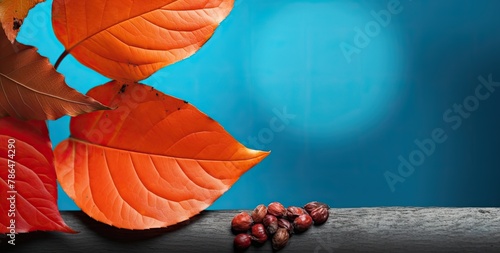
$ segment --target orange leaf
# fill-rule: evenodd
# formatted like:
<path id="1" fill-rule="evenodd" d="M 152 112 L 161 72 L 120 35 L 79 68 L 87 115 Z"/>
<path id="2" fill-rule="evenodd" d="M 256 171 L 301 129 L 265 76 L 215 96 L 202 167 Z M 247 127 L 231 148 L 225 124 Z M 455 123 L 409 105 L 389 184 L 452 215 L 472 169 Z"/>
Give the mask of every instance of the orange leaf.
<path id="1" fill-rule="evenodd" d="M 39 230 L 73 232 L 63 221 L 57 207 L 57 192 L 56 175 L 53 163 L 53 154 L 45 121 L 23 121 L 10 117 L 5 117 L 0 119 L 0 221 L 0 233 L 11 233 L 12 227 L 16 233 L 21 233 Z"/>
<path id="2" fill-rule="evenodd" d="M 240 176 L 267 156 L 267 152 L 257 151 L 248 149 L 234 139 L 215 121 L 188 103 L 163 94 L 148 86 L 140 84 L 122 85 L 115 81 L 90 90 L 89 94 L 104 103 L 119 106 L 115 111 L 101 111 L 78 116 L 71 120 L 71 129 L 72 137 L 59 144 L 55 150 L 55 162 L 58 179 L 66 193 L 72 198 L 81 209 L 96 220 L 121 228 L 138 229 L 165 227 L 188 219 L 206 208 L 232 186 Z"/>
<path id="3" fill-rule="evenodd" d="M 102 0 L 53 0 L 53 25 L 56 36 L 67 49 L 58 61 L 56 68 L 66 54 L 70 53 L 83 64 L 114 80 L 133 82 L 145 79 L 162 67 L 186 58 L 193 54 L 211 37 L 219 23 L 228 15 L 234 5 L 234 0 L 160 0 L 138 1 L 107 0 L 104 5 Z"/>
<path id="4" fill-rule="evenodd" d="M 52 119 L 56 119 L 66 114 L 71 116 L 75 116 L 84 113 L 109 108 L 67 86 L 62 75 L 56 72 L 48 60 L 38 54 L 36 48 L 26 46 L 16 42 L 12 44 L 8 41 L 4 33 L 0 31 L 0 117 L 8 115 L 22 119 L 35 119 L 39 120 Z"/>
<path id="5" fill-rule="evenodd" d="M 15 39 L 20 28 L 24 20 L 27 15 L 29 10 L 39 3 L 45 0 L 0 0 L 0 21 L 7 36 L 11 43 L 14 43 Z"/>

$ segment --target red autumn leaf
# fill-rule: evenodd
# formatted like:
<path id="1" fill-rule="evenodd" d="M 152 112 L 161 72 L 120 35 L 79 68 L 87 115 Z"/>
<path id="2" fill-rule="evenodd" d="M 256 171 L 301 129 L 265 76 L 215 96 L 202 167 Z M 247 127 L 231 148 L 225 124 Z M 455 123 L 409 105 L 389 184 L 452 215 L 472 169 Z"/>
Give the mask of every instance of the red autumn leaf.
<path id="1" fill-rule="evenodd" d="M 39 55 L 36 48 L 23 45 L 16 42 L 12 45 L 2 31 L 0 32 L 0 118 L 9 115 L 21 119 L 34 119 L 38 120 L 55 119 L 65 115 L 75 116 L 79 114 L 109 108 L 67 86 L 62 75 L 55 71 L 53 67 L 46 58 Z"/>
<path id="2" fill-rule="evenodd" d="M 71 129 L 72 137 L 59 144 L 55 150 L 55 162 L 58 179 L 66 193 L 72 198 L 81 209 L 96 220 L 121 228 L 138 229 L 165 227 L 188 219 L 206 208 L 232 186 L 240 176 L 267 156 L 267 152 L 248 149 L 238 142 L 215 121 L 188 103 L 166 95 L 148 86 L 140 84 L 122 85 L 115 81 L 93 89 L 87 94 L 106 104 L 119 107 L 115 110 L 94 112 L 76 117 L 71 120 Z"/>
<path id="3" fill-rule="evenodd" d="M 7 36 L 11 43 L 14 43 L 15 39 L 24 20 L 27 15 L 29 10 L 39 3 L 45 0 L 0 0 L 0 22 Z"/>
<path id="4" fill-rule="evenodd" d="M 63 222 L 57 207 L 57 189 L 55 169 L 53 165 L 53 154 L 45 121 L 23 121 L 10 117 L 0 118 L 0 199 L 0 233 L 11 233 L 11 229 L 17 233 L 22 233 L 39 230 L 51 231 L 74 232 Z"/>
<path id="5" fill-rule="evenodd" d="M 102 0 L 54 0 L 52 9 L 53 15 L 52 21 L 55 33 L 66 49 L 56 65 L 69 53 L 85 65 L 112 79 L 131 82 L 142 80 L 148 77 L 160 68 L 188 57 L 195 53 L 212 35 L 219 24 L 230 12 L 235 0 L 159 0 L 137 1 L 107 0 L 104 5 Z"/>

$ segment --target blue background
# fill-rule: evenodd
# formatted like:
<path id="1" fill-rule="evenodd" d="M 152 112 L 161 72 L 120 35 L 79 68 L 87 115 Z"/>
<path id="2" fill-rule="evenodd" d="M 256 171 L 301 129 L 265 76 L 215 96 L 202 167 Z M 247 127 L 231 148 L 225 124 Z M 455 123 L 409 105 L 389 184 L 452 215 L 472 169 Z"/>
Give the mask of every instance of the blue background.
<path id="1" fill-rule="evenodd" d="M 207 44 L 192 57 L 161 70 L 144 82 L 168 94 L 187 100 L 219 122 L 236 138 L 250 147 L 273 151 L 271 155 L 247 173 L 225 194 L 212 205 L 210 209 L 227 209 L 252 208 L 258 204 L 279 201 L 286 205 L 301 205 L 312 200 L 324 201 L 336 207 L 389 206 L 395 205 L 426 206 L 500 206 L 500 148 L 500 93 L 495 91 L 464 119 L 457 129 L 452 129 L 453 123 L 443 121 L 443 113 L 475 93 L 479 76 L 500 81 L 500 1 L 419 1 L 401 0 L 398 13 L 392 14 L 387 26 L 375 25 L 371 12 L 387 11 L 389 1 L 237 0 L 234 9 Z M 20 42 L 38 47 L 40 52 L 54 63 L 64 48 L 55 38 L 50 23 L 50 8 L 52 1 L 46 1 L 31 11 L 18 38 Z M 448 139 L 437 146 L 403 182 L 395 183 L 393 192 L 384 176 L 387 171 L 398 175 L 399 155 L 410 160 L 410 154 L 418 149 L 413 140 L 431 138 L 435 128 L 442 128 Z M 109 81 L 68 56 L 59 67 L 69 85 L 82 92 Z M 69 117 L 49 123 L 53 146 L 69 136 Z M 294 116 L 283 129 L 270 130 L 270 123 L 283 108 Z M 60 189 L 58 206 L 63 210 L 78 208 Z M 368 24 L 370 36 L 364 43 L 356 42 L 357 28 L 364 30 Z M 346 58 L 340 46 L 347 44 L 359 50 Z"/>

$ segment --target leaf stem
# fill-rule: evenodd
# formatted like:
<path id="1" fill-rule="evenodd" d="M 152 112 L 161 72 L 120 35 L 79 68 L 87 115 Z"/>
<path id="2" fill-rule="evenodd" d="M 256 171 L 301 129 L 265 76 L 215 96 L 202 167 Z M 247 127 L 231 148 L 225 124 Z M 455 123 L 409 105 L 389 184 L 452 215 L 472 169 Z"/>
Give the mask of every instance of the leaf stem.
<path id="1" fill-rule="evenodd" d="M 57 70 L 58 67 L 62 61 L 68 54 L 69 52 L 65 50 L 59 57 L 54 66 L 55 69 Z"/>

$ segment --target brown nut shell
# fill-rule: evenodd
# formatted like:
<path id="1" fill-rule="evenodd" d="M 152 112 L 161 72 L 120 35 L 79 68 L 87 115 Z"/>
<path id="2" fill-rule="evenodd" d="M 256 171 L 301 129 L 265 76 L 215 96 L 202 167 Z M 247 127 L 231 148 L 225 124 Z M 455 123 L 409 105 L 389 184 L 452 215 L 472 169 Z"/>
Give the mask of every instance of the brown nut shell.
<path id="1" fill-rule="evenodd" d="M 286 217 L 291 221 L 292 221 L 297 217 L 305 213 L 305 210 L 299 207 L 293 206 L 291 206 L 286 209 Z"/>
<path id="2" fill-rule="evenodd" d="M 278 227 L 278 219 L 273 215 L 267 214 L 269 215 L 266 215 L 263 221 L 263 223 L 265 227 L 267 232 L 271 235 L 275 233 L 277 231 Z"/>
<path id="3" fill-rule="evenodd" d="M 310 212 L 310 215 L 313 220 L 315 225 L 319 225 L 325 223 L 327 220 L 329 216 L 329 211 L 326 207 L 320 206 L 322 207 L 318 207 Z"/>
<path id="4" fill-rule="evenodd" d="M 251 229 L 252 239 L 254 241 L 261 244 L 266 242 L 268 238 L 265 228 L 263 224 L 257 223 L 259 224 L 254 224 Z"/>
<path id="5" fill-rule="evenodd" d="M 246 212 L 241 212 L 234 217 L 231 223 L 231 227 L 233 231 L 238 232 L 244 232 L 248 231 L 251 227 L 253 223 L 252 217 Z"/>
<path id="6" fill-rule="evenodd" d="M 257 223 L 262 223 L 262 222 L 264 218 L 267 213 L 267 208 L 265 205 L 261 204 L 260 204 L 252 211 L 251 216 L 254 222 Z"/>
<path id="7" fill-rule="evenodd" d="M 299 233 L 302 232 L 303 232 L 309 229 L 313 223 L 313 221 L 310 215 L 308 214 L 302 214 L 295 219 L 293 224 L 294 226 L 295 231 Z"/>
<path id="8" fill-rule="evenodd" d="M 235 248 L 238 249 L 243 250 L 249 248 L 251 244 L 251 237 L 249 234 L 241 233 L 237 235 L 236 236 L 233 243 Z"/>
<path id="9" fill-rule="evenodd" d="M 282 218 L 279 218 L 281 219 L 278 219 L 278 227 L 281 228 L 285 228 L 290 235 L 293 233 L 294 228 L 292 223 L 286 219 Z"/>
<path id="10" fill-rule="evenodd" d="M 285 216 L 286 212 L 286 210 L 284 206 L 281 203 L 277 202 L 273 202 L 268 205 L 268 211 L 267 209 L 268 214 L 275 215 L 273 216 L 280 217 Z"/>
<path id="11" fill-rule="evenodd" d="M 313 210 L 319 207 L 325 207 L 327 209 L 331 208 L 327 205 L 327 204 L 316 201 L 314 201 L 307 203 L 304 207 L 305 211 L 308 213 L 309 213 Z"/>
<path id="12" fill-rule="evenodd" d="M 288 242 L 289 238 L 289 234 L 285 228 L 279 228 L 274 235 L 272 239 L 272 248 L 276 251 L 280 250 L 286 246 Z"/>

